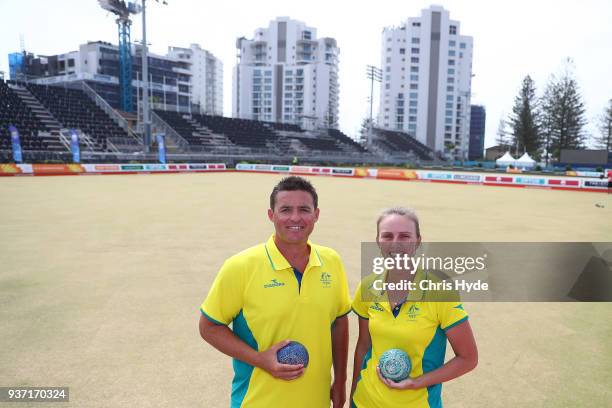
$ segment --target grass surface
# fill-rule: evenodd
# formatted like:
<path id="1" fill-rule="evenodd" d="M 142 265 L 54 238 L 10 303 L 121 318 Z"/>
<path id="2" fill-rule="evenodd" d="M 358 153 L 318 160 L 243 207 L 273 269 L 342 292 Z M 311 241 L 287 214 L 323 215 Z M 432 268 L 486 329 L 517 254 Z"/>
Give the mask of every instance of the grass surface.
<path id="1" fill-rule="evenodd" d="M 202 174 L 66 177 L 0 178 L 0 386 L 70 386 L 72 407 L 196 407 L 228 407 L 232 361 L 201 341 L 197 329 L 198 309 L 225 257 L 263 241 L 274 231 L 266 216 L 269 194 L 279 175 L 217 173 Z M 612 241 L 612 196 L 591 193 L 375 180 L 316 177 L 312 179 L 320 194 L 321 216 L 311 240 L 335 248 L 344 258 L 352 291 L 359 281 L 360 242 L 375 239 L 375 219 L 380 209 L 394 205 L 410 205 L 418 211 L 425 241 Z M 612 400 L 612 303 L 474 303 L 466 305 L 480 350 L 480 363 L 476 371 L 443 386 L 444 401 L 448 407 L 527 407 L 608 406 Z M 356 317 L 351 314 L 351 359 L 357 332 Z"/>

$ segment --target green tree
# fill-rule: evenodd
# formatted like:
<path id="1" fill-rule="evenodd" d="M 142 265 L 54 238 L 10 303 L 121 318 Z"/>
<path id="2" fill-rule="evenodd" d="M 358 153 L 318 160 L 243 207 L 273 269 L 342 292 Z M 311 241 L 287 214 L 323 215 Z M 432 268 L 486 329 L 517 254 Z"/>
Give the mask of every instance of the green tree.
<path id="1" fill-rule="evenodd" d="M 371 127 L 375 126 L 374 120 L 370 120 L 369 116 L 368 118 L 363 119 L 359 133 L 360 137 L 359 138 L 359 143 L 364 144 L 368 142 L 369 138 L 368 138 Z"/>
<path id="2" fill-rule="evenodd" d="M 612 99 L 610 99 L 608 105 L 598 119 L 598 125 L 600 132 L 600 134 L 594 137 L 595 147 L 599 149 L 603 149 L 609 151 L 607 152 L 612 152 Z"/>
<path id="3" fill-rule="evenodd" d="M 541 123 L 544 131 L 544 142 L 545 148 L 554 158 L 559 159 L 562 149 L 583 149 L 586 136 L 583 128 L 587 122 L 585 116 L 585 107 L 577 83 L 569 69 L 566 69 L 563 75 L 559 78 L 553 75 L 548 84 L 543 98 Z"/>
<path id="4" fill-rule="evenodd" d="M 509 149 L 512 143 L 511 138 L 507 130 L 507 122 L 502 116 L 499 123 L 495 141 L 497 145 L 505 148 Z"/>
<path id="5" fill-rule="evenodd" d="M 533 157 L 539 157 L 540 144 L 538 102 L 536 96 L 535 84 L 529 75 L 523 79 L 520 91 L 515 99 L 513 109 L 509 119 L 509 123 L 512 131 L 512 145 L 516 147 L 518 155 L 523 152 L 527 152 Z"/>

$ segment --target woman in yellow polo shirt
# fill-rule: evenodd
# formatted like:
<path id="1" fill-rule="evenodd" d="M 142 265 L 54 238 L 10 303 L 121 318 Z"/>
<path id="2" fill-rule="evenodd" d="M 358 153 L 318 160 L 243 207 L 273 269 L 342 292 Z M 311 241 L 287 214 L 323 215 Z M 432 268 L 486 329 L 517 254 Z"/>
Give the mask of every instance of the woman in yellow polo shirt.
<path id="1" fill-rule="evenodd" d="M 353 310 L 359 317 L 359 335 L 354 357 L 354 368 L 351 395 L 351 406 L 360 408 L 381 407 L 406 407 L 427 408 L 442 407 L 441 394 L 441 383 L 454 379 L 472 370 L 477 364 L 477 349 L 466 311 L 460 302 L 436 301 L 427 301 L 429 294 L 419 289 L 418 281 L 435 279 L 420 269 L 413 274 L 409 267 L 403 270 L 387 269 L 382 277 L 373 275 L 363 280 L 357 289 L 352 306 Z M 394 257 L 400 254 L 413 254 L 421 242 L 421 237 L 418 218 L 413 210 L 401 207 L 384 210 L 377 220 L 377 242 L 383 257 Z M 401 349 L 407 353 L 411 361 L 411 370 L 408 379 L 396 383 L 386 379 L 381 375 L 378 365 L 381 354 L 390 349 Z M 416 289 L 380 291 L 380 279 L 387 283 L 395 283 L 408 280 L 416 283 Z M 444 364 L 447 339 L 451 344 L 456 356 Z M 372 284 L 378 279 L 378 285 Z"/>

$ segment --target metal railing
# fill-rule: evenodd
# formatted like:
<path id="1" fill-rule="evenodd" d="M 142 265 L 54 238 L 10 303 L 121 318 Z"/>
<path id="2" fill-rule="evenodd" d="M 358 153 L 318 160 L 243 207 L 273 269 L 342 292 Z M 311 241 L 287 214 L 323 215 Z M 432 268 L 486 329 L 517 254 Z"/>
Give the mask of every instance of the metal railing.
<path id="1" fill-rule="evenodd" d="M 96 104 L 99 107 L 106 113 L 130 136 L 142 145 L 142 139 L 135 134 L 130 127 L 128 121 L 122 116 L 105 100 L 92 89 L 85 81 L 80 81 L 81 88 Z"/>
<path id="2" fill-rule="evenodd" d="M 152 124 L 158 127 L 162 128 L 163 132 L 168 136 L 171 137 L 178 146 L 184 149 L 189 148 L 189 143 L 164 120 L 154 111 L 152 109 L 151 116 Z"/>

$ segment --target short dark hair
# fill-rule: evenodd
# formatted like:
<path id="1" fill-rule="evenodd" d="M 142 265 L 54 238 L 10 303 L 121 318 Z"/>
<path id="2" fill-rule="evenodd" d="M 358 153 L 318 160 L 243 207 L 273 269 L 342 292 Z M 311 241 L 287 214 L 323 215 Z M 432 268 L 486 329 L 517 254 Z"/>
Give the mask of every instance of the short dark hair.
<path id="1" fill-rule="evenodd" d="M 290 177 L 283 178 L 274 188 L 270 196 L 270 207 L 273 211 L 276 201 L 276 197 L 279 192 L 284 191 L 303 191 L 308 192 L 312 197 L 315 210 L 318 206 L 318 196 L 316 191 L 312 184 L 307 180 L 301 177 L 297 176 L 288 176 Z"/>

